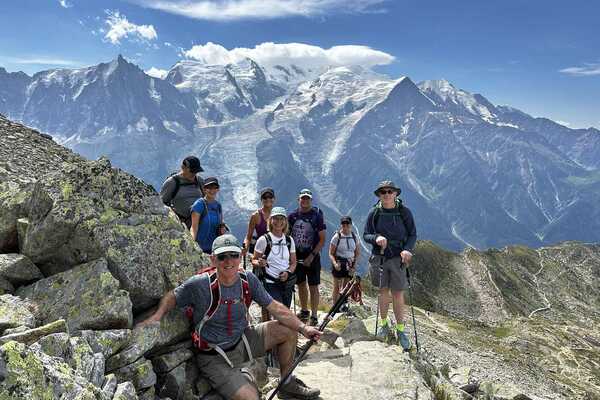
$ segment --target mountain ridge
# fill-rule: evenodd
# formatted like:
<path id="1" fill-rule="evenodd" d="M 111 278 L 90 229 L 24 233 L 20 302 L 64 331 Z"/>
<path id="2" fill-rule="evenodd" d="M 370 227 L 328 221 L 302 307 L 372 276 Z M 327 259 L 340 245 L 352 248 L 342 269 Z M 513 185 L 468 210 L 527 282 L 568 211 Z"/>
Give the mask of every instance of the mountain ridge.
<path id="1" fill-rule="evenodd" d="M 247 216 L 258 204 L 257 191 L 262 186 L 273 185 L 274 173 L 285 170 L 286 180 L 277 196 L 283 206 L 294 208 L 296 191 L 305 186 L 314 188 L 317 203 L 329 211 L 328 224 L 337 225 L 336 216 L 352 211 L 358 231 L 375 199 L 365 187 L 374 187 L 382 178 L 391 178 L 401 185 L 407 205 L 416 211 L 420 235 L 455 250 L 468 246 L 486 248 L 521 243 L 535 247 L 574 237 L 584 241 L 600 241 L 599 209 L 600 188 L 595 184 L 600 166 L 600 131 L 593 129 L 573 130 L 543 118 L 535 118 L 509 106 L 495 106 L 482 95 L 469 93 L 442 79 L 414 83 L 407 77 L 393 79 L 359 67 L 337 67 L 315 71 L 261 66 L 251 60 L 223 66 L 208 66 L 188 59 L 175 64 L 164 79 L 148 77 L 141 69 L 120 56 L 111 62 L 72 71 L 64 69 L 41 72 L 31 77 L 0 72 L 0 113 L 54 135 L 58 141 L 92 159 L 104 154 L 121 167 L 158 186 L 187 153 L 199 154 L 208 173 L 219 176 L 223 181 L 221 197 L 229 217 Z M 581 229 L 570 228 L 571 221 L 592 220 Z M 40 83 L 53 73 L 57 76 L 48 87 Z M 234 232 L 243 233 L 244 224 L 235 224 Z M 267 172 L 264 165 L 276 170 Z"/>

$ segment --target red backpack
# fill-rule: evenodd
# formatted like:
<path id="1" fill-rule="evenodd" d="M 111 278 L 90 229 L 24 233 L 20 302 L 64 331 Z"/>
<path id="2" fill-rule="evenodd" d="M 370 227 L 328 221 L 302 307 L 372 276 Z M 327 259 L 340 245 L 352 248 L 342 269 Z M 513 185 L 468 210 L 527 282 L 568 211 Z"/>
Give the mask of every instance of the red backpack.
<path id="1" fill-rule="evenodd" d="M 220 305 L 227 305 L 228 309 L 228 335 L 232 335 L 231 306 L 237 302 L 237 300 L 222 300 L 216 267 L 209 267 L 199 271 L 198 274 L 207 274 L 209 278 L 209 282 L 211 297 L 211 303 L 196 329 L 194 326 L 194 321 L 193 317 L 194 311 L 193 307 L 189 306 L 185 309 L 185 314 L 190 321 L 192 328 L 192 342 L 197 349 L 204 351 L 213 349 L 209 343 L 204 340 L 200 335 L 201 330 L 205 323 L 209 321 L 214 315 Z M 241 291 L 239 300 L 245 305 L 247 310 L 252 302 L 250 287 L 247 276 L 244 270 L 240 268 L 238 271 L 241 281 Z"/>

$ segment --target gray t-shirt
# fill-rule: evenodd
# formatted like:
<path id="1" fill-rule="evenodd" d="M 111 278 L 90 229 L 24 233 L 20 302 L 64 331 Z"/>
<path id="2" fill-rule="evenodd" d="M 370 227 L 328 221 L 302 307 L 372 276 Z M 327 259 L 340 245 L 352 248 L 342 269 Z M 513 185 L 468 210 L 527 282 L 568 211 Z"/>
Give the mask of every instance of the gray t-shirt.
<path id="1" fill-rule="evenodd" d="M 160 195 L 163 203 L 170 206 L 172 204 L 175 212 L 179 215 L 185 218 L 189 218 L 191 214 L 191 207 L 195 201 L 203 196 L 201 188 L 202 182 L 201 177 L 197 176 L 197 184 L 192 184 L 192 181 L 189 181 L 178 174 L 166 179 L 161 188 Z M 176 188 L 175 176 L 177 176 L 180 181 L 179 189 L 174 198 L 173 193 Z"/>
<path id="2" fill-rule="evenodd" d="M 206 322 L 201 331 L 202 338 L 212 345 L 219 345 L 222 349 L 230 347 L 239 341 L 248 324 L 245 305 L 243 301 L 241 279 L 237 279 L 233 285 L 227 286 L 220 284 L 221 294 L 221 301 L 234 299 L 235 303 L 231 305 L 231 319 L 228 318 L 228 304 L 220 304 L 212 318 Z M 208 274 L 202 274 L 191 277 L 174 290 L 178 308 L 193 307 L 194 311 L 193 315 L 195 327 L 201 321 L 210 305 L 211 297 Z M 250 272 L 246 272 L 248 279 L 252 300 L 264 307 L 268 306 L 273 300 L 255 275 Z M 231 336 L 227 333 L 231 327 Z"/>

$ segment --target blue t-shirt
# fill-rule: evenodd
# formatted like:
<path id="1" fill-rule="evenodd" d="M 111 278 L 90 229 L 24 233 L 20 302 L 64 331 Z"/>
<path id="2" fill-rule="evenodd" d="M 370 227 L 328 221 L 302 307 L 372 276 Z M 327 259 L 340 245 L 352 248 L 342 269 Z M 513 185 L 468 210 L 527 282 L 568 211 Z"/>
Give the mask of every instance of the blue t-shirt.
<path id="1" fill-rule="evenodd" d="M 211 253 L 213 242 L 217 236 L 217 225 L 222 222 L 222 209 L 220 203 L 216 200 L 208 202 L 203 197 L 194 202 L 191 208 L 192 212 L 195 212 L 204 217 L 200 220 L 196 238 L 195 239 L 199 244 L 202 250 L 207 253 Z M 207 205 L 207 212 L 203 211 Z"/>
<path id="2" fill-rule="evenodd" d="M 202 338 L 211 344 L 218 345 L 223 348 L 227 348 L 237 343 L 248 324 L 246 308 L 242 298 L 242 286 L 241 279 L 237 279 L 233 285 L 227 286 L 220 284 L 221 300 L 234 300 L 229 316 L 227 305 L 220 304 L 212 318 L 206 322 L 201 331 Z M 193 318 L 195 327 L 201 321 L 211 303 L 211 294 L 208 274 L 200 274 L 190 278 L 173 290 L 178 308 L 193 307 Z M 251 294 L 252 300 L 266 308 L 273 300 L 255 275 L 250 272 L 246 272 Z M 231 336 L 227 333 L 230 325 L 232 329 Z"/>

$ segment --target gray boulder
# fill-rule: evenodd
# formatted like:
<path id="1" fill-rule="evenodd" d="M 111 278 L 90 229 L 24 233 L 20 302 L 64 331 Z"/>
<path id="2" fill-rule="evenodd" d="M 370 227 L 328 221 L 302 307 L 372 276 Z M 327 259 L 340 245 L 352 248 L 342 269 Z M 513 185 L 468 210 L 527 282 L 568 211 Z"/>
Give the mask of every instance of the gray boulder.
<path id="1" fill-rule="evenodd" d="M 13 286 L 9 281 L 4 278 L 0 277 L 0 295 L 7 294 L 13 294 L 15 290 Z"/>
<path id="2" fill-rule="evenodd" d="M 120 383 L 130 381 L 138 391 L 155 385 L 157 378 L 153 370 L 151 362 L 143 358 L 142 358 L 134 363 L 121 368 L 113 372 Z"/>
<path id="3" fill-rule="evenodd" d="M 14 285 L 17 286 L 43 278 L 43 276 L 39 270 L 26 256 L 19 254 L 0 254 L 0 277 L 4 278 Z"/>
<path id="4" fill-rule="evenodd" d="M 0 182 L 0 252 L 5 253 L 17 251 L 19 247 L 18 243 L 17 224 L 17 219 L 28 212 L 31 195 L 32 185 L 21 181 L 16 179 L 13 181 Z"/>
<path id="5" fill-rule="evenodd" d="M 34 315 L 35 307 L 31 302 L 9 294 L 0 295 L 0 334 L 6 329 L 15 328 L 21 326 L 25 326 L 30 328 L 36 326 L 36 319 Z"/>
<path id="6" fill-rule="evenodd" d="M 37 341 L 44 336 L 56 333 L 65 332 L 67 331 L 66 321 L 61 319 L 37 328 L 31 329 L 16 329 L 12 332 L 1 337 L 0 338 L 0 345 L 11 341 L 15 341 L 26 344 L 31 344 Z"/>
<path id="7" fill-rule="evenodd" d="M 135 388 L 131 382 L 126 382 L 118 384 L 116 391 L 115 389 L 113 400 L 138 400 L 138 396 L 137 396 Z"/>
<path id="8" fill-rule="evenodd" d="M 79 375 L 60 359 L 32 349 L 21 343 L 11 341 L 0 346 L 0 365 L 5 365 L 0 370 L 0 395 L 0 399 L 92 399 L 105 400 L 101 390 L 90 383 Z"/>
<path id="9" fill-rule="evenodd" d="M 117 388 L 118 382 L 117 378 L 114 374 L 110 374 L 105 376 L 102 384 L 102 391 L 107 399 L 112 399 L 114 395 Z"/>
<path id="10" fill-rule="evenodd" d="M 407 354 L 398 346 L 388 346 L 376 341 L 370 342 L 356 342 L 342 352 L 334 350 L 340 354 L 335 357 L 328 353 L 324 354 L 325 358 L 320 358 L 319 353 L 315 353 L 311 355 L 312 362 L 301 363 L 295 373 L 300 378 L 311 386 L 318 387 L 321 391 L 321 398 L 331 400 L 362 399 L 412 399 L 433 398 L 433 394 L 429 389 L 419 374 L 413 367 Z"/>
<path id="11" fill-rule="evenodd" d="M 106 363 L 106 368 L 109 373 L 130 364 L 142 358 L 144 354 L 153 348 L 158 338 L 159 328 L 158 324 L 152 324 L 141 327 L 137 327 L 133 330 L 131 332 L 128 342 L 124 348 L 109 358 Z"/>
<path id="12" fill-rule="evenodd" d="M 152 359 L 152 363 L 156 372 L 160 374 L 163 374 L 168 372 L 195 356 L 191 349 L 183 348 L 178 350 L 171 353 L 167 353 Z"/>
<path id="13" fill-rule="evenodd" d="M 17 293 L 20 297 L 33 299 L 38 305 L 42 322 L 46 323 L 62 318 L 66 319 L 70 330 L 127 328 L 131 326 L 132 320 L 131 302 L 126 292 L 119 288 L 119 283 L 111 274 L 104 259 L 78 266 L 70 270 L 39 281 L 29 286 L 20 288 Z"/>
<path id="14" fill-rule="evenodd" d="M 160 397 L 169 397 L 176 400 L 184 399 L 183 398 L 186 386 L 186 364 L 181 364 L 165 374 L 159 376 L 158 383 L 158 393 Z"/>
<path id="15" fill-rule="evenodd" d="M 116 329 L 114 330 L 104 330 L 100 331 L 88 330 L 80 331 L 79 333 L 89 344 L 92 349 L 95 353 L 102 353 L 106 359 L 117 353 L 129 343 L 132 331 L 128 329 Z"/>

